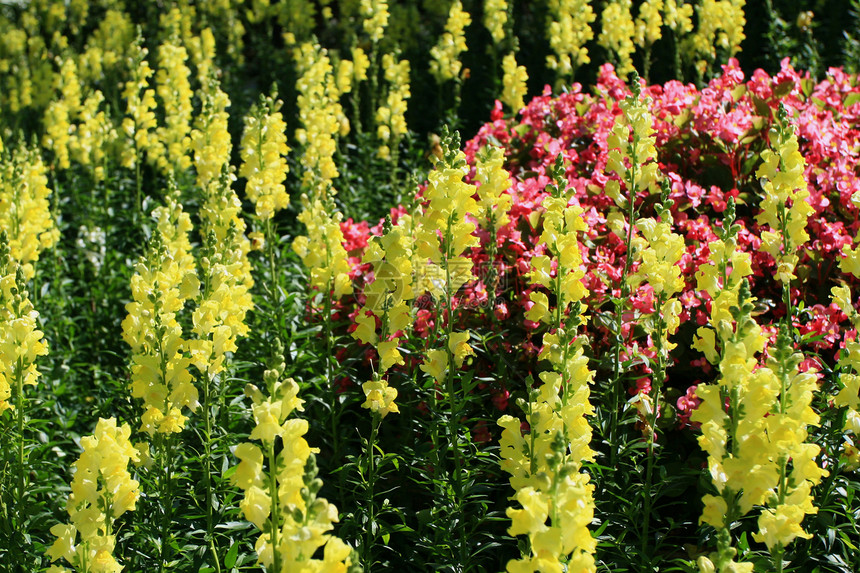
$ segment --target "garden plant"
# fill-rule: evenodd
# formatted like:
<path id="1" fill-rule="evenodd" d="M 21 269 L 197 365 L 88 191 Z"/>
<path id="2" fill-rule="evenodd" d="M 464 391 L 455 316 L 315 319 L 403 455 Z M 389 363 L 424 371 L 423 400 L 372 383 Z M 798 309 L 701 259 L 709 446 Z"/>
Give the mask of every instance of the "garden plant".
<path id="1" fill-rule="evenodd" d="M 0 3 L 0 571 L 350 573 L 384 571 L 563 573 L 644 571 L 853 573 L 860 570 L 860 240 L 860 50 L 858 1 L 630 0 L 161 0 L 35 0 Z"/>

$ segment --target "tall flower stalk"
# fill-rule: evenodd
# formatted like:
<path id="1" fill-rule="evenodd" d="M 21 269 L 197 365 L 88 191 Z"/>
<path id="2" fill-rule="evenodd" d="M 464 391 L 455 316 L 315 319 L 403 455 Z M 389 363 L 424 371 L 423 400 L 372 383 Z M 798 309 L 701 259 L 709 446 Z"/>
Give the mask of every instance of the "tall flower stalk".
<path id="1" fill-rule="evenodd" d="M 578 329 L 584 323 L 582 300 L 587 292 L 582 280 L 584 276 L 578 234 L 586 229 L 581 208 L 571 198 L 561 154 L 549 172 L 554 182 L 549 186 L 550 196 L 545 199 L 541 240 L 549 254 L 533 257 L 530 278 L 533 289 L 529 296 L 533 306 L 526 313 L 527 319 L 548 325 L 539 357 L 551 362 L 552 370 L 540 372 L 541 386 L 532 388 L 528 402 L 521 405 L 527 414 L 528 434 L 523 437 L 521 420 L 510 415 L 502 416 L 498 421 L 503 430 L 500 442 L 503 469 L 511 474 L 510 483 L 516 492 L 514 497 L 521 508 L 508 507 L 507 514 L 511 520 L 509 535 L 527 535 L 528 543 L 520 558 L 509 562 L 506 570 L 511 573 L 529 571 L 596 571 L 594 556 L 596 542 L 589 530 L 594 511 L 593 488 L 588 474 L 582 471 L 583 462 L 595 460 L 590 445 L 592 433 L 587 417 L 594 413 L 589 397 L 594 374 L 589 368 Z M 547 292 L 553 297 L 555 305 L 551 305 Z"/>
<path id="2" fill-rule="evenodd" d="M 176 482 L 174 472 L 176 468 L 174 435 L 180 433 L 186 426 L 188 413 L 199 408 L 199 394 L 190 371 L 191 359 L 188 354 L 189 346 L 177 317 L 188 301 L 198 296 L 200 285 L 188 235 L 191 229 L 190 217 L 172 195 L 166 205 L 155 209 L 156 228 L 145 255 L 136 265 L 131 286 L 133 301 L 126 305 L 127 315 L 123 322 L 123 338 L 131 348 L 131 395 L 143 400 L 144 413 L 141 418 L 141 429 L 149 435 L 155 446 L 156 462 L 153 478 L 156 484 L 161 515 L 158 569 L 162 572 L 168 565 L 171 544 L 169 538 L 173 515 L 173 495 Z"/>
<path id="3" fill-rule="evenodd" d="M 27 405 L 25 387 L 36 385 L 40 374 L 36 365 L 37 357 L 49 354 L 43 333 L 38 327 L 39 314 L 34 308 L 30 300 L 23 269 L 11 257 L 6 231 L 0 237 L 0 359 L 0 418 L 4 418 L 7 410 L 14 419 L 14 430 L 10 432 L 12 448 L 6 450 L 14 452 L 14 460 L 7 465 L 13 469 L 5 475 L 0 485 L 0 493 L 7 508 L 13 508 L 4 513 L 10 521 L 3 527 L 12 532 L 23 526 L 27 516 L 24 511 L 29 484 L 27 466 L 27 450 L 25 436 Z"/>
<path id="4" fill-rule="evenodd" d="M 285 365 L 281 356 L 274 365 L 264 373 L 265 393 L 250 383 L 244 392 L 251 398 L 255 426 L 248 438 L 254 442 L 245 442 L 236 447 L 235 455 L 240 460 L 232 480 L 245 493 L 240 505 L 246 519 L 255 525 L 261 532 L 255 544 L 259 563 L 270 573 L 288 573 L 302 570 L 351 572 L 357 568 L 352 549 L 339 538 L 328 533 L 338 519 L 337 508 L 317 494 L 324 483 L 318 478 L 314 452 L 304 437 L 308 430 L 308 421 L 290 415 L 295 411 L 302 411 L 303 400 L 298 398 L 299 386 L 291 379 L 283 377 Z M 315 557 L 321 547 L 322 559 Z"/>
<path id="5" fill-rule="evenodd" d="M 366 462 L 363 468 L 368 517 L 365 527 L 366 536 L 361 547 L 362 562 L 368 571 L 374 565 L 372 551 L 377 539 L 379 529 L 376 523 L 378 511 L 374 492 L 377 468 L 376 455 L 376 437 L 382 420 L 390 413 L 400 412 L 396 403 L 397 390 L 389 385 L 386 374 L 392 366 L 406 364 L 398 347 L 404 332 L 412 321 L 411 302 L 414 297 L 412 286 L 412 259 L 411 237 L 403 227 L 394 227 L 388 218 L 383 236 L 370 242 L 364 256 L 364 262 L 373 264 L 375 280 L 363 290 L 367 301 L 355 319 L 358 327 L 352 335 L 366 344 L 372 344 L 377 350 L 379 357 L 378 368 L 374 371 L 372 380 L 365 382 L 362 386 L 366 399 L 362 406 L 371 411 L 371 430 L 366 445 Z M 379 325 L 378 336 L 376 331 L 377 321 Z"/>
<path id="6" fill-rule="evenodd" d="M 776 484 L 776 474 L 772 464 L 759 454 L 765 439 L 765 417 L 775 404 L 778 390 L 772 371 L 757 367 L 757 354 L 763 351 L 766 341 L 761 329 L 752 316 L 755 300 L 751 297 L 746 277 L 752 274 L 751 255 L 738 249 L 737 237 L 741 227 L 735 223 L 735 203 L 730 199 L 721 227 L 715 227 L 718 239 L 709 243 L 710 263 L 701 266 L 697 274 L 697 287 L 712 299 L 708 326 L 699 327 L 693 347 L 704 353 L 707 360 L 718 367 L 720 374 L 715 384 L 697 386 L 696 395 L 702 402 L 690 419 L 701 424 L 700 446 L 708 455 L 708 468 L 718 495 L 706 494 L 703 499 L 705 509 L 699 521 L 714 526 L 717 532 L 717 549 L 714 554 L 699 558 L 699 568 L 704 573 L 716 571 L 752 571 L 752 564 L 735 562 L 737 552 L 732 543 L 731 528 L 742 517 L 765 500 L 765 492 Z"/>
<path id="7" fill-rule="evenodd" d="M 453 519 L 458 524 L 453 543 L 456 553 L 454 557 L 464 567 L 468 559 L 468 543 L 465 530 L 463 453 L 460 446 L 461 436 L 460 418 L 463 399 L 455 370 L 462 366 L 466 356 L 475 354 L 468 342 L 471 334 L 467 331 L 455 332 L 455 319 L 454 315 L 455 295 L 462 286 L 473 279 L 471 259 L 462 256 L 465 249 L 478 245 L 478 238 L 474 236 L 475 224 L 467 217 L 480 215 L 480 209 L 474 198 L 476 188 L 463 180 L 468 171 L 464 155 L 459 149 L 459 133 L 449 134 L 445 129 L 442 144 L 443 156 L 429 175 L 424 197 L 428 204 L 421 217 L 416 247 L 419 258 L 427 262 L 428 267 L 425 271 L 435 277 L 424 283 L 431 287 L 430 293 L 437 302 L 439 321 L 444 320 L 443 332 L 438 341 L 443 347 L 428 350 L 420 367 L 438 385 L 448 402 L 447 445 L 453 456 L 452 485 Z"/>
<path id="8" fill-rule="evenodd" d="M 591 25 L 595 20 L 596 16 L 589 0 L 551 0 L 547 27 L 549 42 L 554 53 L 547 56 L 547 67 L 555 71 L 557 80 L 557 87 L 573 81 L 579 66 L 590 63 L 590 59 L 586 45 L 593 39 L 594 35 Z"/>
<path id="9" fill-rule="evenodd" d="M 621 356 L 624 345 L 624 310 L 631 292 L 628 278 L 635 260 L 634 242 L 635 226 L 641 194 L 654 194 L 659 189 L 657 181 L 659 175 L 653 123 L 648 100 L 642 100 L 638 76 L 634 75 L 632 83 L 633 94 L 618 104 L 622 111 L 607 138 L 608 160 L 606 167 L 607 175 L 616 175 L 605 183 L 605 194 L 614 200 L 622 215 L 614 230 L 619 235 L 623 234 L 626 254 L 618 286 L 620 296 L 611 299 L 614 307 L 613 350 L 613 371 L 609 389 L 611 409 L 608 433 L 610 452 L 610 467 L 614 465 L 620 449 L 618 430 L 621 405 L 623 378 Z"/>
<path id="10" fill-rule="evenodd" d="M 656 352 L 651 367 L 651 384 L 648 392 L 639 394 L 635 400 L 645 420 L 646 443 L 646 473 L 643 491 L 643 510 L 641 540 L 642 558 L 647 560 L 654 471 L 656 461 L 657 421 L 660 412 L 663 388 L 667 379 L 667 369 L 671 362 L 670 353 L 676 345 L 668 339 L 677 332 L 680 322 L 681 304 L 676 295 L 685 287 L 678 264 L 685 251 L 684 238 L 672 231 L 673 221 L 671 210 L 673 203 L 669 197 L 669 182 L 664 178 L 661 201 L 656 207 L 658 218 L 641 218 L 635 223 L 642 236 L 634 240 L 640 263 L 635 273 L 628 278 L 631 289 L 639 288 L 643 281 L 651 287 L 655 296 L 654 313 L 644 321 L 644 327 Z"/>
<path id="11" fill-rule="evenodd" d="M 757 221 L 771 229 L 762 231 L 762 248 L 774 258 L 777 266 L 776 277 L 782 284 L 785 312 L 777 342 L 768 364 L 775 373 L 779 383 L 778 403 L 767 420 L 769 443 L 776 450 L 771 454 L 779 470 L 778 482 L 758 520 L 759 531 L 754 538 L 767 544 L 775 570 L 779 573 L 783 572 L 783 552 L 796 537 L 810 537 L 800 526 L 805 515 L 818 512 L 812 504 L 811 490 L 828 472 L 820 468 L 815 460 L 821 450 L 817 444 L 806 443 L 808 427 L 818 425 L 819 417 L 811 408 L 813 392 L 817 389 L 814 371 L 802 373 L 797 369 L 804 356 L 794 350 L 794 333 L 795 311 L 790 288 L 799 259 L 798 250 L 810 239 L 806 229 L 807 219 L 815 211 L 808 201 L 809 189 L 804 175 L 805 161 L 800 153 L 796 134 L 788 123 L 788 111 L 780 104 L 776 124 L 769 135 L 772 148 L 762 151 L 762 164 L 756 174 L 762 182 L 765 194 Z"/>
<path id="12" fill-rule="evenodd" d="M 66 508 L 70 520 L 69 524 L 58 523 L 49 530 L 57 538 L 46 552 L 53 562 L 62 559 L 79 573 L 94 573 L 122 571 L 122 564 L 115 558 L 116 534 L 115 521 L 127 511 L 134 510 L 140 495 L 138 482 L 132 478 L 128 468 L 130 462 L 138 462 L 141 456 L 129 440 L 131 429 L 127 424 L 117 425 L 115 418 L 99 419 L 93 434 L 82 438 L 81 445 L 84 451 L 74 464 L 75 472 Z M 55 565 L 48 570 L 53 573 L 71 573 L 69 569 Z"/>
<path id="13" fill-rule="evenodd" d="M 203 98 L 203 109 L 196 128 L 191 134 L 198 185 L 204 199 L 200 211 L 202 241 L 199 274 L 202 283 L 196 307 L 192 315 L 192 331 L 196 338 L 188 342 L 192 363 L 198 371 L 202 396 L 202 405 L 204 449 L 203 455 L 207 543 L 217 572 L 222 570 L 215 535 L 215 508 L 221 505 L 213 485 L 213 434 L 217 425 L 214 417 L 222 402 L 225 378 L 229 367 L 229 354 L 237 350 L 236 340 L 247 335 L 249 330 L 244 318 L 253 307 L 250 291 L 254 284 L 249 260 L 250 242 L 245 235 L 246 225 L 241 215 L 241 203 L 230 184 L 234 177 L 229 165 L 232 146 L 227 128 L 229 99 L 213 80 Z"/>
<path id="14" fill-rule="evenodd" d="M 445 31 L 436 44 L 430 51 L 430 72 L 436 80 L 439 90 L 439 102 L 447 102 L 448 98 L 444 96 L 443 86 L 453 79 L 453 100 L 450 105 L 445 111 L 445 125 L 455 125 L 456 116 L 460 106 L 463 80 L 463 67 L 459 57 L 467 48 L 465 30 L 471 23 L 471 15 L 464 10 L 461 0 L 456 0 L 451 5 L 445 27 Z"/>

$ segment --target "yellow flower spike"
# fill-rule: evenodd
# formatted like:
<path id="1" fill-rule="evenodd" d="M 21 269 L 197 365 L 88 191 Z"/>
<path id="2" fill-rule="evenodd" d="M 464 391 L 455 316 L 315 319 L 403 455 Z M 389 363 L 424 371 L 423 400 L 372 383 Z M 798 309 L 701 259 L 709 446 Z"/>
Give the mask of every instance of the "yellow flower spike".
<path id="1" fill-rule="evenodd" d="M 557 71 L 559 82 L 566 82 L 572 80 L 579 66 L 591 62 L 586 45 L 593 39 L 594 35 L 591 25 L 595 20 L 596 16 L 589 0 L 551 0 L 549 5 L 548 32 L 547 36 L 554 54 L 547 56 L 547 67 Z"/>
<path id="2" fill-rule="evenodd" d="M 498 47 L 506 37 L 506 26 L 508 19 L 508 5 L 507 0 L 484 0 L 483 13 L 483 24 L 489 32 L 493 41 Z"/>
<path id="3" fill-rule="evenodd" d="M 330 288 L 336 298 L 352 293 L 352 285 L 349 276 L 350 268 L 343 245 L 343 236 L 340 226 L 341 214 L 337 211 L 333 213 L 318 199 L 307 205 L 298 218 L 305 225 L 308 235 L 294 239 L 292 247 L 302 260 L 304 265 L 310 270 L 311 277 L 310 286 L 317 288 L 327 294 Z"/>
<path id="4" fill-rule="evenodd" d="M 115 419 L 99 419 L 93 435 L 80 439 L 84 450 L 79 460 L 74 464 L 76 469 L 67 506 L 71 524 L 55 524 L 50 532 L 58 538 L 46 552 L 53 562 L 62 559 L 78 570 L 119 572 L 123 567 L 113 556 L 116 539 L 111 533 L 113 521 L 126 511 L 135 509 L 136 502 L 139 497 L 138 482 L 132 479 L 127 469 L 129 463 L 140 461 L 137 451 L 128 440 L 131 430 L 127 425 L 117 426 Z"/>
<path id="5" fill-rule="evenodd" d="M 732 57 L 740 51 L 741 44 L 745 37 L 743 30 L 746 22 L 744 12 L 745 0 L 705 0 L 696 7 L 698 24 L 696 31 L 682 42 L 682 52 L 690 61 L 694 61 L 700 76 L 706 72 L 710 64 L 716 61 L 718 47 L 727 52 L 728 57 Z M 693 28 L 689 14 L 693 11 L 683 13 L 684 7 L 678 10 L 676 17 L 668 21 L 670 26 L 675 25 L 673 29 L 685 34 Z"/>
<path id="6" fill-rule="evenodd" d="M 270 395 L 266 396 L 256 387 L 246 388 L 246 394 L 253 396 L 255 419 L 265 427 L 256 426 L 250 439 L 264 438 L 264 449 L 252 443 L 239 444 L 234 453 L 241 460 L 232 479 L 245 493 L 240 505 L 246 519 L 261 531 L 255 545 L 259 563 L 269 569 L 277 564 L 277 571 L 346 571 L 354 560 L 353 554 L 342 541 L 328 533 L 337 519 L 337 508 L 315 495 L 321 484 L 318 479 L 314 451 L 304 438 L 309 424 L 303 419 L 290 417 L 291 413 L 301 406 L 297 385 L 292 379 L 278 379 L 283 368 L 275 366 L 264 374 Z M 313 557 L 323 547 L 323 559 Z M 277 449 L 274 436 L 279 436 Z M 270 434 L 273 440 L 266 443 Z"/>
<path id="7" fill-rule="evenodd" d="M 196 295 L 199 282 L 196 276 L 195 263 L 188 234 L 191 229 L 190 217 L 176 200 L 169 196 L 166 206 L 155 209 L 153 213 L 157 228 L 146 255 L 137 266 L 132 279 L 132 302 L 126 305 L 127 315 L 123 322 L 123 338 L 132 348 L 132 396 L 144 400 L 143 428 L 149 433 L 176 433 L 183 429 L 186 419 L 180 408 L 197 409 L 197 391 L 192 385 L 192 378 L 188 370 L 192 360 L 184 355 L 188 345 L 182 337 L 182 330 L 176 319 L 176 313 L 183 309 L 187 299 Z"/>
<path id="8" fill-rule="evenodd" d="M 528 93 L 527 88 L 528 74 L 525 66 L 517 64 L 516 56 L 514 52 L 506 54 L 502 63 L 503 75 L 503 89 L 500 101 L 504 104 L 515 114 L 525 106 L 525 97 Z"/>
<path id="9" fill-rule="evenodd" d="M 241 145 L 241 157 L 243 162 L 239 170 L 239 176 L 247 178 L 245 193 L 255 206 L 257 217 L 262 221 L 269 221 L 276 212 L 285 209 L 289 204 L 289 197 L 283 184 L 289 170 L 286 157 L 290 150 L 286 142 L 286 124 L 280 111 L 282 102 L 271 97 L 263 99 L 246 117 Z"/>
<path id="10" fill-rule="evenodd" d="M 388 4 L 387 0 L 361 0 L 359 11 L 361 15 L 364 19 L 362 23 L 363 28 L 368 35 L 373 43 L 378 43 L 384 36 L 388 23 L 389 17 Z"/>
<path id="11" fill-rule="evenodd" d="M 635 41 L 637 45 L 644 48 L 648 48 L 661 38 L 661 28 L 663 24 L 662 13 L 664 9 L 663 0 L 647 0 L 639 6 L 639 15 L 635 22 L 635 31 L 636 29 Z"/>
<path id="12" fill-rule="evenodd" d="M 48 186 L 47 169 L 43 162 L 39 153 L 27 147 L 19 146 L 12 151 L 11 161 L 6 161 L 0 169 L 0 228 L 6 229 L 9 252 L 12 259 L 21 265 L 24 277 L 27 281 L 34 276 L 36 264 L 43 250 L 50 248 L 58 241 L 60 235 L 51 213 L 50 198 L 52 191 Z"/>
<path id="13" fill-rule="evenodd" d="M 407 101 L 411 98 L 410 79 L 410 63 L 406 60 L 395 61 L 394 56 L 387 53 L 382 55 L 382 67 L 389 86 L 385 100 L 376 111 L 375 116 L 378 137 L 382 143 L 379 152 L 384 159 L 391 159 L 396 156 L 391 153 L 392 148 L 397 152 L 400 139 L 409 132 L 405 118 L 405 114 L 407 110 Z"/>
<path id="14" fill-rule="evenodd" d="M 459 59 L 462 52 L 466 51 L 465 29 L 471 24 L 471 17 L 468 12 L 464 11 L 460 0 L 456 0 L 451 6 L 445 28 L 445 32 L 434 47 L 430 51 L 431 60 L 430 65 L 430 72 L 436 79 L 437 83 L 442 84 L 448 81 L 459 77 L 462 69 L 462 64 Z"/>
<path id="15" fill-rule="evenodd" d="M 300 75 L 297 84 L 298 95 L 297 99 L 298 113 L 302 127 L 296 130 L 296 139 L 302 146 L 300 162 L 302 167 L 302 188 L 311 195 L 313 199 L 322 199 L 335 192 L 331 182 L 340 175 L 333 158 L 337 148 L 336 137 L 344 135 L 344 128 L 348 131 L 349 124 L 339 102 L 341 94 L 336 83 L 333 68 L 326 50 L 313 43 L 304 43 L 295 52 L 297 68 Z"/>
<path id="16" fill-rule="evenodd" d="M 484 153 L 478 156 L 475 169 L 475 180 L 478 184 L 477 191 L 480 201 L 480 208 L 489 224 L 489 230 L 493 236 L 509 222 L 508 216 L 512 203 L 512 198 L 510 194 L 505 192 L 511 187 L 510 175 L 504 167 L 505 156 L 502 148 L 488 147 Z"/>
<path id="17" fill-rule="evenodd" d="M 156 73 L 157 93 L 164 105 L 165 125 L 156 129 L 157 136 L 164 149 L 164 154 L 154 158 L 162 171 L 187 169 L 191 164 L 191 159 L 188 155 L 190 144 L 191 117 L 193 111 L 192 100 L 193 94 L 189 81 L 190 71 L 186 65 L 188 55 L 185 47 L 169 41 L 160 46 L 158 52 L 159 68 Z"/>
<path id="18" fill-rule="evenodd" d="M 538 358 L 549 360 L 553 370 L 539 373 L 542 384 L 523 407 L 529 427 L 530 436 L 521 436 L 518 419 L 508 416 L 501 417 L 498 422 L 504 428 L 501 443 L 502 468 L 511 473 L 510 483 L 517 491 L 515 498 L 523 509 L 509 508 L 506 513 L 512 518 L 511 535 L 528 535 L 530 550 L 506 566 L 508 571 L 529 570 L 538 562 L 542 571 L 561 571 L 562 563 L 576 563 L 579 571 L 595 571 L 593 553 L 595 546 L 588 529 L 593 516 L 592 486 L 587 485 L 588 477 L 580 473 L 583 461 L 595 459 L 590 447 L 591 429 L 585 417 L 594 414 L 589 397 L 593 375 L 576 337 L 576 329 L 565 328 L 583 314 L 580 300 L 586 293 L 582 280 L 581 258 L 576 235 L 584 229 L 580 209 L 569 204 L 563 164 L 560 159 L 553 168 L 552 195 L 544 200 L 543 235 L 548 254 L 532 258 L 531 284 L 539 284 L 552 293 L 559 308 L 549 308 L 549 296 L 536 290 L 529 295 L 534 303 L 526 318 L 548 322 L 550 331 L 543 334 L 543 347 Z M 551 270 L 554 265 L 559 279 L 552 277 Z"/>
<path id="19" fill-rule="evenodd" d="M 616 65 L 616 72 L 620 78 L 626 78 L 634 69 L 632 61 L 632 55 L 635 49 L 633 40 L 636 32 L 634 22 L 631 14 L 632 4 L 631 0 L 614 0 L 606 5 L 601 16 L 601 32 L 598 38 L 598 43 L 609 51 Z"/>

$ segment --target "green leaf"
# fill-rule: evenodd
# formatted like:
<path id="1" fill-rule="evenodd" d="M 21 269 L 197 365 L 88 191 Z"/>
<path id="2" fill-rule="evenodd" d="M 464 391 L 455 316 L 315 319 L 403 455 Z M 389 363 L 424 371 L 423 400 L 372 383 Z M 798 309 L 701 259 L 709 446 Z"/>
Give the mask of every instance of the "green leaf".
<path id="1" fill-rule="evenodd" d="M 233 543 L 227 553 L 225 557 L 225 567 L 231 568 L 235 565 L 238 555 L 239 543 Z"/>
<path id="2" fill-rule="evenodd" d="M 785 81 L 780 83 L 773 89 L 773 93 L 777 98 L 781 98 L 790 93 L 794 87 L 794 83 L 791 81 Z"/>
<path id="3" fill-rule="evenodd" d="M 845 99 L 843 103 L 844 107 L 849 107 L 859 102 L 860 102 L 860 92 L 851 92 Z"/>

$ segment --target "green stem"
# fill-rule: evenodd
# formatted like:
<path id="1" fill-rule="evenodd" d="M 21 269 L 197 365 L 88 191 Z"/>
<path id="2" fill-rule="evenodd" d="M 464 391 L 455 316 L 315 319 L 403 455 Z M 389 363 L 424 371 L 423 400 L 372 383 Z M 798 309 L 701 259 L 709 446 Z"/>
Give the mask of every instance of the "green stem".
<path id="1" fill-rule="evenodd" d="M 613 374 L 611 386 L 612 404 L 609 433 L 610 449 L 610 467 L 614 467 L 619 452 L 618 433 L 620 398 L 623 391 L 621 387 L 621 350 L 624 342 L 622 337 L 623 319 L 623 306 L 629 294 L 629 287 L 627 280 L 632 262 L 632 246 L 635 212 L 635 203 L 637 192 L 635 183 L 636 171 L 636 164 L 634 160 L 631 164 L 628 179 L 628 187 L 629 193 L 627 209 L 627 220 L 628 228 L 625 240 L 625 261 L 620 281 L 620 300 L 615 300 L 615 332 L 613 366 Z M 636 138 L 632 143 L 631 157 L 636 157 Z"/>
<path id="2" fill-rule="evenodd" d="M 136 207 L 135 212 L 139 218 L 142 218 L 143 211 L 142 200 L 142 180 L 141 167 L 140 163 L 142 158 L 140 151 L 136 148 L 135 168 L 136 190 Z"/>
<path id="3" fill-rule="evenodd" d="M 664 354 L 663 341 L 665 322 L 662 312 L 666 297 L 664 292 L 658 295 L 657 304 L 657 334 L 655 343 L 657 359 L 657 367 L 652 378 L 652 386 L 650 396 L 652 400 L 651 411 L 648 416 L 648 441 L 646 453 L 646 479 L 643 490 L 644 513 L 642 526 L 641 545 L 642 558 L 646 563 L 650 561 L 647 550 L 648 546 L 648 538 L 650 531 L 650 516 L 652 505 L 651 493 L 653 482 L 653 473 L 655 460 L 654 449 L 656 438 L 656 423 L 659 412 L 662 387 L 665 381 L 666 358 Z"/>
<path id="4" fill-rule="evenodd" d="M 16 415 L 18 447 L 18 476 L 17 493 L 15 503 L 16 525 L 19 527 L 23 525 L 21 506 L 24 500 L 25 480 L 25 459 L 24 436 L 24 409 L 23 382 L 23 358 L 19 358 L 15 373 L 16 391 Z"/>
<path id="5" fill-rule="evenodd" d="M 450 347 L 450 342 L 453 331 L 453 294 L 451 290 L 451 283 L 450 262 L 453 257 L 451 250 L 451 220 L 447 228 L 445 240 L 445 255 L 444 259 L 446 278 L 445 294 L 448 314 L 445 331 L 445 345 L 448 366 L 446 375 L 447 389 L 450 410 L 448 421 L 448 436 L 454 459 L 454 501 L 459 533 L 458 546 L 460 567 L 465 566 L 467 560 L 465 524 L 463 510 L 463 496 L 462 465 L 459 447 L 459 408 L 454 377 L 454 357 Z"/>
<path id="6" fill-rule="evenodd" d="M 277 481 L 277 458 L 275 452 L 274 439 L 269 444 L 268 450 L 269 488 L 269 493 L 271 504 L 270 535 L 273 549 L 273 566 L 272 571 L 276 573 L 280 573 L 282 569 L 281 560 L 281 556 L 279 548 L 280 543 L 278 538 L 280 533 L 280 511 Z"/>
<path id="7" fill-rule="evenodd" d="M 375 500 L 375 493 L 374 489 L 376 476 L 376 470 L 374 450 L 380 421 L 379 414 L 372 414 L 371 432 L 367 444 L 366 471 L 367 475 L 366 492 L 366 502 L 368 509 L 368 521 L 365 528 L 365 542 L 362 548 L 362 560 L 366 572 L 369 573 L 373 565 L 373 558 L 372 551 L 375 544 L 376 534 L 378 530 L 375 523 L 377 516 Z"/>
<path id="8" fill-rule="evenodd" d="M 173 438 L 171 434 L 161 436 L 159 442 L 161 446 L 163 474 L 160 474 L 161 488 L 160 488 L 162 495 L 160 501 L 162 507 L 161 540 L 159 572 L 162 573 L 168 568 L 166 564 L 169 557 L 170 539 L 170 526 L 172 522 L 173 496 Z"/>
<path id="9" fill-rule="evenodd" d="M 213 514 L 214 504 L 214 495 L 212 484 L 211 466 L 212 462 L 212 423 L 211 400 L 211 385 L 212 379 L 208 374 L 208 369 L 204 376 L 203 387 L 204 431 L 205 435 L 204 446 L 204 479 L 206 491 L 205 501 L 207 516 L 207 522 L 206 537 L 215 567 L 217 573 L 221 572 L 219 556 L 214 537 L 214 518 Z"/>

